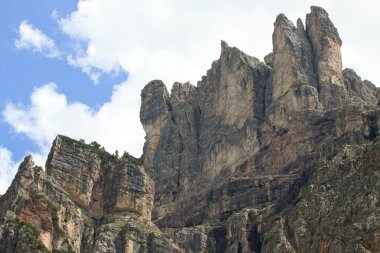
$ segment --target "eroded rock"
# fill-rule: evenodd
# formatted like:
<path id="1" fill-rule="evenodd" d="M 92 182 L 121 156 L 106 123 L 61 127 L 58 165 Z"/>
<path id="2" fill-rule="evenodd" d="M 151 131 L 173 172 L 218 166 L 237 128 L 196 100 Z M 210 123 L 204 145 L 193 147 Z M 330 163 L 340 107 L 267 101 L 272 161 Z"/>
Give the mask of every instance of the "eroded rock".
<path id="1" fill-rule="evenodd" d="M 4 252 L 50 252 L 54 250 L 69 252 L 178 252 L 177 247 L 162 235 L 158 228 L 150 221 L 150 213 L 152 208 L 154 185 L 152 181 L 146 174 L 135 158 L 118 159 L 98 148 L 63 136 L 58 136 L 54 142 L 47 164 L 47 174 L 39 167 L 35 167 L 31 156 L 26 157 L 6 194 L 1 197 L 0 204 L 0 212 L 2 219 L 0 230 L 0 249 Z"/>
<path id="2" fill-rule="evenodd" d="M 296 26 L 282 14 L 277 17 L 273 37 L 273 52 L 266 56 L 263 63 L 222 41 L 220 58 L 213 62 L 210 69 L 195 86 L 189 83 L 174 83 L 170 95 L 163 81 L 154 80 L 147 84 L 141 93 L 142 100 L 140 118 L 146 134 L 146 141 L 141 161 L 126 154 L 121 158 L 108 154 L 98 143 L 87 144 L 59 135 L 54 142 L 46 166 L 46 171 L 34 165 L 31 157 L 26 157 L 6 194 L 0 197 L 0 252 L 46 252 L 54 250 L 82 252 L 224 252 L 239 253 L 282 252 L 379 252 L 377 173 L 379 168 L 380 102 L 380 90 L 367 80 L 363 81 L 352 69 L 342 70 L 340 47 L 341 40 L 326 11 L 319 7 L 312 7 L 306 18 L 306 30 L 300 18 Z"/>
<path id="3" fill-rule="evenodd" d="M 379 182 L 380 146 L 378 141 L 371 144 L 363 145 L 353 145 L 345 146 L 342 150 L 332 153 L 325 165 L 319 169 L 310 184 L 304 189 L 293 203 L 294 207 L 287 216 L 282 215 L 265 234 L 265 241 L 263 247 L 263 252 L 284 252 L 284 247 L 292 250 L 288 252 L 376 252 L 380 250 L 379 224 L 378 186 Z"/>

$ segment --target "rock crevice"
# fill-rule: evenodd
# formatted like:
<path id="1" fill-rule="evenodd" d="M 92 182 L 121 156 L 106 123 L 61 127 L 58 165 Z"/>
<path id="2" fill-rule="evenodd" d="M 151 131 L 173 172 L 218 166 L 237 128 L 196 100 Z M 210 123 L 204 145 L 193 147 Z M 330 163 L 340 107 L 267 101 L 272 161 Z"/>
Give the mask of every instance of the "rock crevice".
<path id="1" fill-rule="evenodd" d="M 174 82 L 170 94 L 162 81 L 154 80 L 148 83 L 141 92 L 140 119 L 146 134 L 143 156 L 137 159 L 125 153 L 121 158 L 108 153 L 95 142 L 88 144 L 61 135 L 55 139 L 44 170 L 34 165 L 31 157 L 25 158 L 10 188 L 0 199 L 0 252 L 110 252 L 116 253 L 175 252 L 194 253 L 217 252 L 240 253 L 283 252 L 380 252 L 378 196 L 379 177 L 380 89 L 370 82 L 362 79 L 351 69 L 342 70 L 340 46 L 342 42 L 326 11 L 319 7 L 312 7 L 305 24 L 299 19 L 295 25 L 283 14 L 278 15 L 274 24 L 273 51 L 265 57 L 263 62 L 222 41 L 220 58 L 212 63 L 211 67 L 196 85 Z"/>

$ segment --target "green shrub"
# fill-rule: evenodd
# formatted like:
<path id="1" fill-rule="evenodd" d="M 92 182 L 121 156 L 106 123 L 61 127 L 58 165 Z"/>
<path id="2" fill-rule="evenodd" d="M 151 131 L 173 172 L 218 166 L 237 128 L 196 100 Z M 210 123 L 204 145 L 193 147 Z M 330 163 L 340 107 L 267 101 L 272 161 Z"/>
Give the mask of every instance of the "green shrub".
<path id="1" fill-rule="evenodd" d="M 21 205 L 26 202 L 26 199 L 21 196 L 17 196 L 15 203 L 15 206 L 17 206 Z"/>
<path id="2" fill-rule="evenodd" d="M 58 210 L 56 206 L 55 206 L 51 203 L 47 204 L 49 205 L 52 221 L 53 229 L 54 234 L 60 237 L 64 235 L 64 231 L 59 227 L 59 223 Z"/>
<path id="3" fill-rule="evenodd" d="M 301 201 L 302 197 L 300 196 L 298 196 L 298 197 L 294 199 L 292 203 L 293 205 L 294 206 L 295 206 Z"/>
<path id="4" fill-rule="evenodd" d="M 334 159 L 333 158 L 338 154 L 338 149 L 336 149 L 325 158 L 330 161 Z"/>
<path id="5" fill-rule="evenodd" d="M 30 248 L 30 252 L 34 252 L 51 253 L 39 239 L 39 237 L 40 233 L 36 227 L 29 223 L 25 221 L 17 219 L 16 219 L 8 221 L 17 229 L 17 230 L 25 235 L 26 236 L 19 240 L 27 240 L 23 243 L 27 243 Z"/>
<path id="6" fill-rule="evenodd" d="M 276 215 L 275 214 L 272 218 L 272 221 L 276 221 L 285 220 L 285 219 L 284 215 L 280 214 Z"/>
<path id="7" fill-rule="evenodd" d="M 60 135 L 59 136 L 60 138 L 66 142 L 75 146 L 77 146 L 81 148 L 89 150 L 99 156 L 102 160 L 111 161 L 115 161 L 118 159 L 113 155 L 109 154 L 105 149 L 105 148 L 95 141 L 94 141 L 89 144 L 85 143 L 83 139 L 82 139 L 79 141 L 76 140 L 66 136 Z"/>
<path id="8" fill-rule="evenodd" d="M 141 162 L 136 158 L 131 155 L 126 151 L 124 151 L 123 156 L 122 154 L 121 160 L 128 161 L 135 165 L 141 165 Z"/>
<path id="9" fill-rule="evenodd" d="M 60 138 L 66 142 L 75 146 L 77 146 L 81 148 L 89 150 L 99 156 L 99 158 L 103 160 L 105 162 L 117 162 L 121 160 L 122 161 L 128 161 L 135 165 L 141 165 L 141 162 L 136 158 L 131 155 L 127 152 L 125 151 L 122 156 L 123 157 L 119 158 L 119 152 L 117 151 L 113 154 L 108 153 L 105 149 L 105 148 L 95 141 L 94 141 L 89 144 L 85 143 L 83 139 L 81 139 L 78 141 L 69 137 L 61 135 L 59 135 Z"/>

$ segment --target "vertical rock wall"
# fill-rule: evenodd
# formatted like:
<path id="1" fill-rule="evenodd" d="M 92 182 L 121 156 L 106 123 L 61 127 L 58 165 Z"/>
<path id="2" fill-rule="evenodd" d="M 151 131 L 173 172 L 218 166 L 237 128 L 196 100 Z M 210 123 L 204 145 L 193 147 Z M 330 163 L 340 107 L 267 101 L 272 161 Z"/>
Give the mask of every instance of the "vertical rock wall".
<path id="1" fill-rule="evenodd" d="M 137 159 L 130 157 L 118 158 L 109 154 L 96 146 L 90 145 L 59 135 L 54 142 L 46 166 L 47 174 L 41 168 L 35 166 L 31 156 L 27 157 L 21 165 L 15 178 L 7 192 L 0 199 L 0 252 L 80 252 L 84 253 L 101 252 L 107 253 L 132 252 L 178 252 L 177 247 L 162 235 L 161 231 L 150 221 L 151 212 L 153 205 L 154 183 L 147 175 Z"/>
<path id="2" fill-rule="evenodd" d="M 136 253 L 155 252 L 229 252 L 234 253 L 253 252 L 377 252 L 379 248 L 377 208 L 378 147 L 380 131 L 379 89 L 369 81 L 363 80 L 351 69 L 342 70 L 340 47 L 342 42 L 326 11 L 318 7 L 312 7 L 306 18 L 306 30 L 300 18 L 295 25 L 281 13 L 274 22 L 273 51 L 261 62 L 222 41 L 220 57 L 195 86 L 189 83 L 174 83 L 170 94 L 162 81 L 154 80 L 147 84 L 141 93 L 142 102 L 140 116 L 146 135 L 142 165 L 139 159 L 126 155 L 121 158 L 109 154 L 96 143 L 90 145 L 59 135 L 54 142 L 46 166 L 46 173 L 34 164 L 31 157 L 26 157 L 6 194 L 0 197 L 0 252 L 132 252 Z"/>
<path id="3" fill-rule="evenodd" d="M 134 212 L 149 220 L 151 215 L 153 204 L 154 188 L 153 190 L 154 183 L 146 174 L 142 166 L 134 165 L 127 161 L 120 161 L 103 151 L 95 152 L 79 142 L 71 140 L 66 137 L 58 136 L 54 142 L 46 164 L 46 171 L 48 176 L 50 176 L 58 182 L 64 190 L 68 192 L 73 200 L 86 209 L 94 216 L 101 216 L 109 212 L 125 211 Z"/>
<path id="4" fill-rule="evenodd" d="M 147 134 L 143 161 L 149 175 L 154 179 L 156 192 L 152 218 L 156 224 L 188 252 L 258 252 L 261 247 L 263 232 L 271 215 L 286 207 L 318 167 L 320 160 L 346 143 L 364 143 L 373 139 L 377 118 L 369 114 L 378 104 L 378 90 L 349 71 L 342 71 L 339 34 L 324 10 L 318 7 L 311 7 L 311 13 L 307 15 L 305 28 L 301 20 L 295 25 L 282 14 L 275 20 L 273 38 L 273 52 L 266 56 L 264 63 L 223 42 L 220 58 L 212 63 L 211 68 L 197 85 L 174 83 L 170 95 L 161 81 L 152 81 L 142 90 L 141 121 Z M 254 208 L 247 217 L 244 224 L 234 224 L 233 214 L 246 208 Z M 231 229 L 229 224 L 246 229 L 246 235 Z M 197 247 L 191 248 L 194 243 Z"/>

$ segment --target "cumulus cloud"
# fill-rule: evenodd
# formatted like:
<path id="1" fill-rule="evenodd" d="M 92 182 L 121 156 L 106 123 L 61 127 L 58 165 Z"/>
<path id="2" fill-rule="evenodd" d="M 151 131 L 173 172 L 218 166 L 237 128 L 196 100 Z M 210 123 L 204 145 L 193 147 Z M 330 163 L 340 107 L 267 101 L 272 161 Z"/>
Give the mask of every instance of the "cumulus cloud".
<path id="1" fill-rule="evenodd" d="M 380 25 L 376 20 L 380 5 L 379 1 L 365 0 L 359 4 L 341 0 L 335 1 L 295 0 L 291 2 L 273 0 L 259 1 L 245 0 L 232 2 L 227 0 L 194 1 L 170 0 L 140 1 L 108 0 L 89 0 L 78 2 L 78 10 L 59 21 L 62 31 L 74 39 L 88 43 L 70 57 L 70 63 L 81 68 L 87 73 L 96 77 L 103 72 L 115 71 L 120 67 L 129 72 L 144 74 L 146 82 L 154 78 L 161 78 L 170 85 L 175 81 L 189 81 L 196 83 L 209 67 L 211 62 L 218 57 L 220 39 L 226 40 L 230 45 L 236 46 L 246 52 L 261 59 L 272 50 L 271 41 L 274 20 L 277 14 L 284 13 L 294 22 L 298 17 L 304 18 L 311 5 L 322 5 L 329 12 L 343 39 L 344 65 L 358 70 L 363 77 L 371 79 L 380 84 L 380 77 L 376 67 L 379 54 L 373 50 L 380 41 L 380 36 L 375 31 L 380 30 Z"/>
<path id="2" fill-rule="evenodd" d="M 207 1 L 157 0 L 152 1 L 98 0 L 78 1 L 78 9 L 62 19 L 56 13 L 52 14 L 58 21 L 62 32 L 78 45 L 86 45 L 82 47 L 74 47 L 74 53 L 68 56 L 68 63 L 80 68 L 96 82 L 101 74 L 117 72 L 121 70 L 128 72 L 128 81 L 115 86 L 113 94 L 109 101 L 96 110 L 81 103 L 69 103 L 65 95 L 58 92 L 57 85 L 52 83 L 36 88 L 31 96 L 30 105 L 20 105 L 8 103 L 3 113 L 6 120 L 18 133 L 26 135 L 39 145 L 41 154 L 46 155 L 54 137 L 60 133 L 79 139 L 84 138 L 88 141 L 96 140 L 112 152 L 116 149 L 120 151 L 126 150 L 137 156 L 141 155 L 144 138 L 144 133 L 139 121 L 140 91 L 146 83 L 153 79 L 163 79 L 170 88 L 174 81 L 191 81 L 194 85 L 211 65 L 212 61 L 218 58 L 220 50 L 219 44 L 222 39 L 248 53 L 261 59 L 272 50 L 271 41 L 274 21 L 277 14 L 284 13 L 295 22 L 298 17 L 304 18 L 311 5 L 323 5 L 338 28 L 343 41 L 343 59 L 345 67 L 353 67 L 362 77 L 372 80 L 379 85 L 380 79 L 377 69 L 378 50 L 374 50 L 380 42 L 380 34 L 373 31 L 380 31 L 380 23 L 376 21 L 377 11 L 380 7 L 380 1 L 363 0 L 359 6 L 354 2 L 340 0 L 323 2 L 306 0 L 295 0 L 291 2 L 274 0 L 259 1 L 245 0 L 240 1 L 214 0 Z M 41 48 L 55 48 L 54 43 L 46 36 L 25 22 L 26 31 L 46 39 L 23 39 L 20 31 L 19 48 L 23 41 L 37 52 Z"/>
<path id="3" fill-rule="evenodd" d="M 7 148 L 0 145 L 0 194 L 4 194 L 8 188 L 14 178 L 14 177 L 18 170 L 18 168 L 21 163 L 23 159 L 19 161 L 14 161 L 11 151 L 7 149 Z M 45 163 L 46 159 L 46 155 L 42 155 L 38 153 L 29 152 L 25 152 L 25 156 L 29 155 L 33 155 L 33 159 L 36 165 L 41 166 L 43 167 Z"/>
<path id="4" fill-rule="evenodd" d="M 267 40 L 253 39 L 257 36 L 243 25 L 252 20 L 251 15 L 267 19 L 264 13 L 257 12 L 255 8 L 244 8 L 244 4 L 236 3 L 232 6 L 225 1 L 206 1 L 129 1 L 113 0 L 109 1 L 99 0 L 78 2 L 78 10 L 60 21 L 62 31 L 77 40 L 86 41 L 88 45 L 69 57 L 71 64 L 81 67 L 86 73 L 90 74 L 100 70 L 107 72 L 115 71 L 120 67 L 132 74 L 139 73 L 146 77 L 142 84 L 147 83 L 150 79 L 159 78 L 165 80 L 170 86 L 175 80 L 196 82 L 209 67 L 212 61 L 218 58 L 220 40 L 224 39 L 233 45 L 252 50 L 258 44 L 270 41 L 272 19 L 268 23 L 269 30 L 261 29 L 262 32 L 267 31 Z M 263 55 L 271 50 L 270 43 L 267 43 Z"/>
<path id="5" fill-rule="evenodd" d="M 20 23 L 18 31 L 19 37 L 15 42 L 16 48 L 23 49 L 29 49 L 35 52 L 41 53 L 45 56 L 50 58 L 54 58 L 59 57 L 61 53 L 56 46 L 54 40 L 50 38 L 37 28 L 30 24 L 25 20 Z"/>
<path id="6" fill-rule="evenodd" d="M 77 102 L 69 103 L 65 95 L 57 92 L 57 85 L 53 83 L 49 83 L 35 89 L 30 98 L 30 106 L 18 105 L 11 103 L 7 104 L 3 113 L 4 118 L 14 129 L 18 133 L 25 134 L 28 138 L 37 143 L 40 149 L 38 157 L 46 157 L 53 141 L 57 134 L 63 134 L 78 139 L 82 138 L 89 142 L 96 140 L 102 144 L 109 152 L 113 153 L 116 149 L 120 151 L 128 150 L 131 153 L 137 156 L 142 153 L 142 141 L 143 131 L 139 125 L 130 123 L 139 121 L 138 112 L 133 105 L 138 104 L 140 97 L 134 98 L 129 94 L 135 94 L 134 87 L 127 85 L 119 85 L 115 86 L 113 95 L 110 102 L 104 104 L 96 111 L 84 104 Z"/>
<path id="7" fill-rule="evenodd" d="M 11 153 L 7 148 L 0 146 L 0 194 L 6 193 L 5 192 L 13 179 L 17 171 L 18 163 L 15 163 L 12 158 L 12 154 Z"/>

